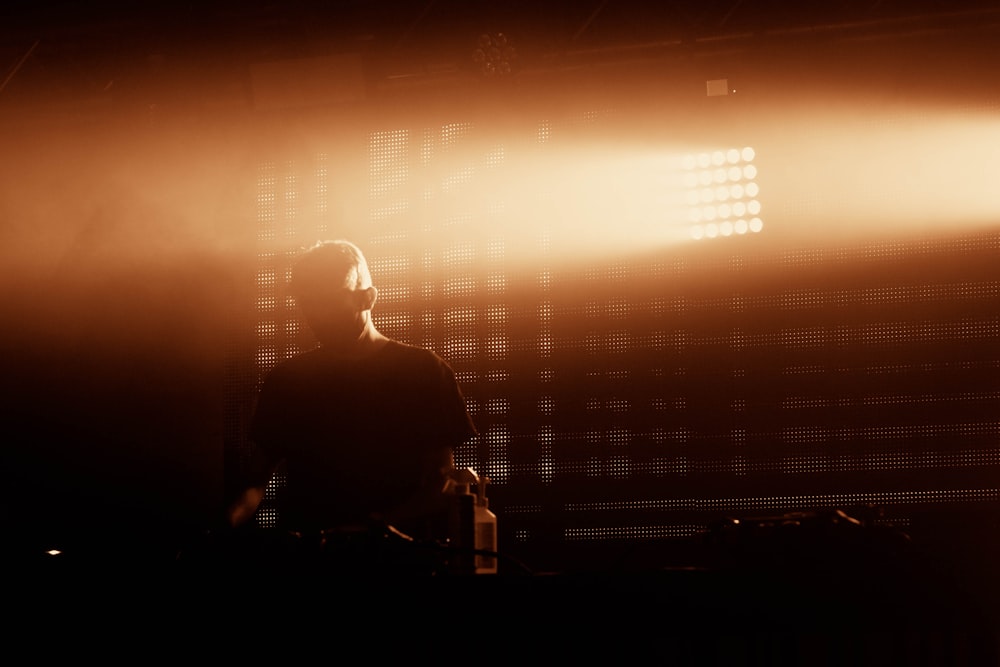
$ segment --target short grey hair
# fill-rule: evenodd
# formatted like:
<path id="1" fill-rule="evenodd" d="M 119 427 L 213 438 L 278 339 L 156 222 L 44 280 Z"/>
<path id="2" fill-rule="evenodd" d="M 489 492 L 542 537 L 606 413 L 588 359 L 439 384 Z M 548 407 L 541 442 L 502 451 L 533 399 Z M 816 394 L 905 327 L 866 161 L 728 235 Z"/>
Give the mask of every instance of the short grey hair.
<path id="1" fill-rule="evenodd" d="M 344 286 L 359 290 L 372 286 L 371 276 L 366 258 L 358 246 L 349 241 L 337 239 L 320 241 L 305 250 L 294 263 L 290 281 L 290 291 L 293 296 L 301 294 L 312 287 L 325 283 L 343 281 Z"/>

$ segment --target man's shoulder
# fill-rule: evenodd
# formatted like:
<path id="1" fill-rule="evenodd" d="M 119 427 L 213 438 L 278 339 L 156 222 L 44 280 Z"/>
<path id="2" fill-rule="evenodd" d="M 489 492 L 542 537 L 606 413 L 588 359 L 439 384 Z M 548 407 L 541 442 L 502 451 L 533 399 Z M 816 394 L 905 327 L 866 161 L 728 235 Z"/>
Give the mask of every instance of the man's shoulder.
<path id="1" fill-rule="evenodd" d="M 294 369 L 313 366 L 322 355 L 322 348 L 318 347 L 305 351 L 299 352 L 285 359 L 278 361 L 273 367 L 271 373 L 287 372 Z"/>
<path id="2" fill-rule="evenodd" d="M 409 363 L 419 365 L 423 364 L 435 366 L 448 364 L 438 353 L 431 349 L 396 340 L 389 340 L 382 350 L 382 358 L 390 360 L 394 363 Z"/>
<path id="3" fill-rule="evenodd" d="M 434 350 L 390 338 L 374 353 L 366 357 L 356 358 L 346 358 L 329 352 L 320 347 L 299 353 L 277 363 L 268 374 L 271 379 L 291 378 L 319 373 L 339 372 L 351 369 L 387 367 L 398 369 L 408 368 L 416 370 L 422 369 L 426 370 L 443 368 L 450 369 L 450 364 Z"/>
<path id="4" fill-rule="evenodd" d="M 413 358 L 438 358 L 437 353 L 428 348 L 394 339 L 388 339 L 384 348 L 386 353 L 412 357 Z"/>

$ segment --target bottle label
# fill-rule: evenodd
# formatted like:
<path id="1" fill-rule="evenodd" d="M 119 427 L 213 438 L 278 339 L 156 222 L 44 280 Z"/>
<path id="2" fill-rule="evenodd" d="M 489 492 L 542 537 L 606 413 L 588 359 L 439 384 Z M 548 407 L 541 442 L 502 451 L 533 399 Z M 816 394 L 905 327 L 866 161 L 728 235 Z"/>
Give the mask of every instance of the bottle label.
<path id="1" fill-rule="evenodd" d="M 496 552 L 496 524 L 492 522 L 478 522 L 476 525 L 476 532 L 475 541 L 477 550 Z M 477 572 L 495 572 L 497 569 L 497 559 L 494 555 L 481 554 L 477 554 L 475 558 L 475 565 Z"/>

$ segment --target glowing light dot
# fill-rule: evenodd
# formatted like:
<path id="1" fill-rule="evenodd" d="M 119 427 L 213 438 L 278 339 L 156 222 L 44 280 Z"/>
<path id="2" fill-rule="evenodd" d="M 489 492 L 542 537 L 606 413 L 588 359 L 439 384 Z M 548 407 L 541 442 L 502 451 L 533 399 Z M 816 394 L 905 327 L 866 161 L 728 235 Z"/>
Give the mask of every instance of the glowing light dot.
<path id="1" fill-rule="evenodd" d="M 696 223 L 700 222 L 702 219 L 702 212 L 700 208 L 695 208 L 690 211 L 689 216 L 691 222 Z"/>
<path id="2" fill-rule="evenodd" d="M 725 169 L 720 169 L 713 171 L 713 179 L 715 183 L 724 183 L 727 178 L 727 173 Z"/>
<path id="3" fill-rule="evenodd" d="M 727 153 L 727 161 L 731 164 L 736 164 L 740 159 L 740 151 L 734 148 L 735 149 L 730 149 Z"/>
<path id="4" fill-rule="evenodd" d="M 699 225 L 697 226 L 693 226 L 690 230 L 691 237 L 696 240 L 698 240 L 704 237 L 704 229 Z"/>
<path id="5" fill-rule="evenodd" d="M 714 238 L 718 236 L 719 232 L 718 225 L 712 223 L 707 225 L 706 224 L 705 232 L 706 236 L 710 238 Z"/>
<path id="6" fill-rule="evenodd" d="M 730 222 L 727 221 L 720 224 L 719 230 L 721 235 L 727 237 L 732 235 L 734 230 L 734 225 Z"/>
<path id="7" fill-rule="evenodd" d="M 711 203 L 714 199 L 714 195 L 712 190 L 708 188 L 704 188 L 701 192 L 700 198 L 702 202 L 707 203 Z"/>
<path id="8" fill-rule="evenodd" d="M 730 186 L 730 196 L 735 199 L 741 199 L 744 195 L 744 189 L 742 185 L 737 185 Z"/>
<path id="9" fill-rule="evenodd" d="M 734 166 L 729 168 L 728 173 L 728 179 L 731 181 L 738 181 L 742 179 L 743 171 L 738 166 Z"/>
<path id="10" fill-rule="evenodd" d="M 721 151 L 715 151 L 712 155 L 712 164 L 718 166 L 724 164 L 726 160 L 725 154 Z"/>
<path id="11" fill-rule="evenodd" d="M 707 153 L 702 153 L 698 155 L 698 165 L 702 168 L 708 168 L 711 164 L 711 156 Z"/>
<path id="12" fill-rule="evenodd" d="M 750 220 L 749 226 L 751 231 L 755 233 L 762 231 L 763 225 L 761 218 L 754 218 Z"/>
<path id="13" fill-rule="evenodd" d="M 757 168 L 753 165 L 748 165 L 743 168 L 743 172 L 744 176 L 747 180 L 751 180 L 755 178 L 757 174 Z"/>
<path id="14" fill-rule="evenodd" d="M 744 161 L 748 162 L 752 161 L 755 157 L 755 152 L 753 148 L 749 147 L 742 148 L 741 156 Z"/>
<path id="15" fill-rule="evenodd" d="M 756 197 L 759 192 L 759 186 L 755 183 L 751 183 L 746 186 L 746 195 L 749 197 Z"/>
<path id="16" fill-rule="evenodd" d="M 752 215 L 756 215 L 760 213 L 761 207 L 760 202 L 756 200 L 751 200 L 747 205 L 747 211 Z"/>
<path id="17" fill-rule="evenodd" d="M 739 217 L 745 215 L 747 209 L 746 205 L 742 202 L 738 202 L 732 205 L 732 212 L 735 216 Z"/>
<path id="18" fill-rule="evenodd" d="M 724 201 L 728 199 L 730 194 L 729 188 L 724 186 L 720 186 L 715 189 L 714 193 L 716 199 L 720 201 Z"/>
<path id="19" fill-rule="evenodd" d="M 746 234 L 749 228 L 748 224 L 746 220 L 741 218 L 737 220 L 734 224 L 734 229 L 737 234 Z"/>
<path id="20" fill-rule="evenodd" d="M 712 173 L 708 171 L 704 171 L 699 173 L 699 183 L 706 186 L 712 184 Z"/>
<path id="21" fill-rule="evenodd" d="M 715 219 L 717 215 L 716 209 L 712 206 L 708 206 L 703 209 L 703 216 L 705 220 L 711 221 Z"/>
<path id="22" fill-rule="evenodd" d="M 718 216 L 721 218 L 728 218 L 731 214 L 731 207 L 727 204 L 723 204 L 718 207 Z"/>

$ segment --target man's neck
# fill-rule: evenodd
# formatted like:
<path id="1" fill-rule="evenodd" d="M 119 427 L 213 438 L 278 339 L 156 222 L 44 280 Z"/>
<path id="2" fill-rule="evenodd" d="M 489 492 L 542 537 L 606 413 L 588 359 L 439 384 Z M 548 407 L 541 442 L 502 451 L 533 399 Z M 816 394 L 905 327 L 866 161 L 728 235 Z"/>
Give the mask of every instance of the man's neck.
<path id="1" fill-rule="evenodd" d="M 382 334 L 369 322 L 358 337 L 354 340 L 343 344 L 328 344 L 321 342 L 321 348 L 328 352 L 344 358 L 362 358 L 372 355 L 386 345 L 390 339 Z"/>

